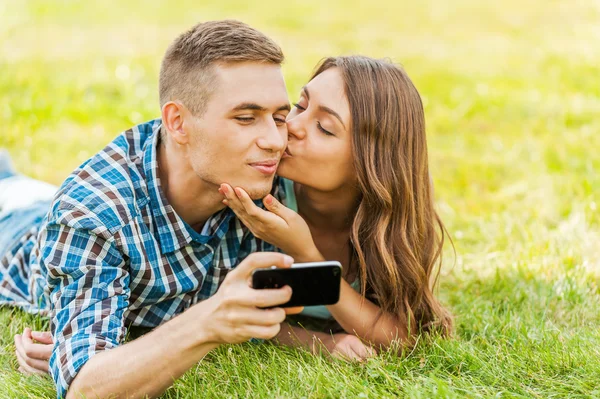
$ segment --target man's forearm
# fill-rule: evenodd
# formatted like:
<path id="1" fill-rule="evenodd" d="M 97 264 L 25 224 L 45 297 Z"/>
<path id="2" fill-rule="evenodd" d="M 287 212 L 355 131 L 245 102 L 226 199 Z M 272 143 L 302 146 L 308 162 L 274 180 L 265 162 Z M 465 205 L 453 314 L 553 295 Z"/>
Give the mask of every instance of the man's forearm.
<path id="1" fill-rule="evenodd" d="M 102 398 L 110 396 L 120 398 L 156 397 L 165 391 L 178 378 L 218 345 L 209 341 L 202 331 L 191 331 L 190 326 L 197 325 L 190 318 L 197 318 L 199 312 L 187 311 L 144 336 L 114 349 L 100 353 L 92 357 L 82 368 L 68 390 L 67 398 Z M 195 306 L 203 306 L 203 302 Z"/>

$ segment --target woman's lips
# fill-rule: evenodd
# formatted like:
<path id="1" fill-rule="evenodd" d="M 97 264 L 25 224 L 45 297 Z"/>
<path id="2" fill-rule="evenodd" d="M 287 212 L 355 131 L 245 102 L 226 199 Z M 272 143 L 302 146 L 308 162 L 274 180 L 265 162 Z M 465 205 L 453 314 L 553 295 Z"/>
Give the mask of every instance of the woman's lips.
<path id="1" fill-rule="evenodd" d="M 282 158 L 288 158 L 292 156 L 291 153 L 290 153 L 288 148 L 287 147 L 282 156 Z"/>
<path id="2" fill-rule="evenodd" d="M 271 175 L 275 173 L 277 169 L 278 163 L 278 161 L 274 160 L 269 160 L 271 161 L 266 161 L 253 163 L 249 164 L 249 165 L 265 175 Z"/>

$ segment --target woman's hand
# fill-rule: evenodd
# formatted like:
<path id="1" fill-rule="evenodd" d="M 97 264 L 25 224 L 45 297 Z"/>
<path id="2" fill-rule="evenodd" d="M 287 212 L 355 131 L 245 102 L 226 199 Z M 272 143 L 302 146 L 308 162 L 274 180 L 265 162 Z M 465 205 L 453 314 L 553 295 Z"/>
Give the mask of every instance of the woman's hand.
<path id="1" fill-rule="evenodd" d="M 238 187 L 234 189 L 229 184 L 222 184 L 219 189 L 220 193 L 225 196 L 223 203 L 231 208 L 237 216 L 250 230 L 256 237 L 272 244 L 298 261 L 315 261 L 320 260 L 321 256 L 314 243 L 309 227 L 300 215 L 283 205 L 269 193 L 263 200 L 266 210 L 259 208 L 244 190 Z"/>
<path id="2" fill-rule="evenodd" d="M 372 347 L 367 345 L 356 336 L 354 335 L 343 333 L 339 333 L 328 336 L 326 339 L 322 340 L 323 345 L 326 347 L 332 357 L 351 361 L 363 361 L 376 355 L 376 351 Z"/>
<path id="3" fill-rule="evenodd" d="M 19 371 L 24 374 L 35 374 L 44 375 L 49 374 L 49 359 L 52 353 L 53 345 L 53 340 L 50 332 L 42 332 L 32 331 L 27 327 L 22 334 L 18 334 L 14 336 L 16 350 L 16 354 L 19 365 Z M 34 339 L 37 343 L 34 344 Z"/>

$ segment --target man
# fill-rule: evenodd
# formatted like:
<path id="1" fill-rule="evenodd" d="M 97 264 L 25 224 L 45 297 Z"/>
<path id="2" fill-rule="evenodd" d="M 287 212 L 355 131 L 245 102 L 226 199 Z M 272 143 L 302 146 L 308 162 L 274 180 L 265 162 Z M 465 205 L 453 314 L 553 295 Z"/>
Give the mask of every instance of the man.
<path id="1" fill-rule="evenodd" d="M 286 314 L 282 308 L 259 309 L 284 303 L 292 296 L 289 287 L 275 290 L 252 290 L 247 279 L 256 267 L 290 267 L 292 258 L 276 253 L 248 254 L 271 248 L 251 235 L 222 203 L 218 188 L 222 182 L 242 187 L 256 200 L 270 192 L 274 175 L 287 140 L 285 119 L 290 109 L 280 65 L 284 59 L 280 48 L 265 35 L 237 21 L 201 23 L 177 38 L 167 51 L 161 67 L 159 88 L 162 118 L 131 128 L 74 171 L 62 185 L 50 204 L 40 201 L 0 211 L 0 305 L 17 305 L 29 311 L 51 316 L 51 331 L 54 344 L 49 362 L 58 397 L 105 397 L 113 394 L 137 397 L 159 395 L 209 351 L 222 343 L 239 343 L 254 337 L 268 339 L 276 335 Z M 15 338 L 20 365 L 35 368 L 35 353 L 30 330 Z M 122 345 L 128 326 L 156 327 L 151 333 Z M 21 179 L 3 170 L 4 195 L 17 193 L 13 183 Z"/>

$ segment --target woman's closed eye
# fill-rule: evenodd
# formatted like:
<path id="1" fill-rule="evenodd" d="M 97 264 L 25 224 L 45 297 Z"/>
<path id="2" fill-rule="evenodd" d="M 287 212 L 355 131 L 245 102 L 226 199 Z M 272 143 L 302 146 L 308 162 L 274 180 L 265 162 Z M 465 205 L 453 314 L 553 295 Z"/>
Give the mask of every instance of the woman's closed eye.
<path id="1" fill-rule="evenodd" d="M 327 130 L 322 127 L 321 123 L 317 121 L 317 125 L 318 129 L 324 133 L 325 134 L 329 136 L 334 136 L 334 134 Z"/>
<path id="2" fill-rule="evenodd" d="M 331 136 L 336 136 L 331 132 L 329 131 L 324 128 L 323 127 L 319 121 L 317 121 L 317 128 L 326 135 Z M 294 106 L 298 109 L 302 111 L 304 111 L 307 109 L 297 103 L 293 103 Z"/>

